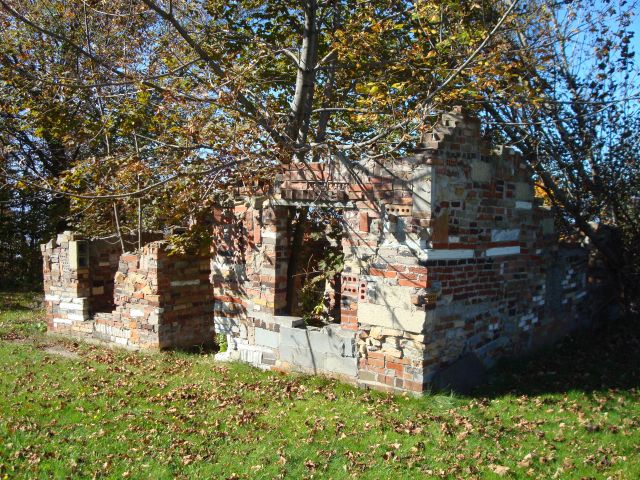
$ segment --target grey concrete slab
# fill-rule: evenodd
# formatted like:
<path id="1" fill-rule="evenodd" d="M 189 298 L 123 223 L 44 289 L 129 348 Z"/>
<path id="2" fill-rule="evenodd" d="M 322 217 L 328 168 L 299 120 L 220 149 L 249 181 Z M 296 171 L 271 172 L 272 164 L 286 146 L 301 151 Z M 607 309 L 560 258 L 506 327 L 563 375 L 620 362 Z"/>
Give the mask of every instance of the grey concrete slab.
<path id="1" fill-rule="evenodd" d="M 279 347 L 280 341 L 280 337 L 279 333 L 268 330 L 261 328 L 255 328 L 255 341 L 256 345 L 268 347 L 276 349 Z"/>

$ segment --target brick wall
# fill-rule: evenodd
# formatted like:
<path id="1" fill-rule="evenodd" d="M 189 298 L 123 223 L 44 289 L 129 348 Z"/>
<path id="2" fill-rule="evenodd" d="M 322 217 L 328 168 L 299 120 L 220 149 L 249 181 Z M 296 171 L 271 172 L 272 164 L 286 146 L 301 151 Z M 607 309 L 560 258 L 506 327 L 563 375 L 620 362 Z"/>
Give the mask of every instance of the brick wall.
<path id="1" fill-rule="evenodd" d="M 69 232 L 43 246 L 45 282 L 45 296 L 49 332 L 92 338 L 131 348 L 182 348 L 214 344 L 213 291 L 209 281 L 210 265 L 209 256 L 170 256 L 164 242 L 152 242 L 145 245 L 140 252 L 120 254 L 111 243 L 99 241 L 86 241 Z M 79 242 L 88 253 L 88 262 L 77 262 L 74 253 Z M 106 297 L 111 291 L 111 299 Z"/>
<path id="2" fill-rule="evenodd" d="M 342 329 L 356 331 L 358 342 L 358 383 L 381 389 L 423 391 L 438 373 L 470 353 L 488 366 L 501 356 L 517 354 L 553 340 L 585 321 L 586 269 L 584 251 L 563 249 L 553 233 L 553 213 L 540 207 L 533 196 L 533 183 L 519 154 L 507 148 L 493 149 L 481 140 L 479 123 L 457 111 L 445 115 L 417 154 L 380 164 L 370 161 L 355 165 L 333 164 L 289 165 L 282 178 L 279 203 L 291 206 L 324 203 L 343 207 L 345 225 L 343 245 L 346 261 L 342 276 L 341 307 Z"/>

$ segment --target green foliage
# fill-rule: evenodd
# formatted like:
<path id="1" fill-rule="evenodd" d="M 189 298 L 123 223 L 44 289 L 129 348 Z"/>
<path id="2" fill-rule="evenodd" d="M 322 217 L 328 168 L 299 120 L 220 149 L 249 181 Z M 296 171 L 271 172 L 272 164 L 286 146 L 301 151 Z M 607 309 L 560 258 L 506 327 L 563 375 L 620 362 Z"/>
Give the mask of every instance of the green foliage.
<path id="1" fill-rule="evenodd" d="M 227 337 L 226 334 L 223 334 L 220 333 L 216 334 L 216 343 L 218 350 L 218 352 L 226 352 L 228 349 Z"/>

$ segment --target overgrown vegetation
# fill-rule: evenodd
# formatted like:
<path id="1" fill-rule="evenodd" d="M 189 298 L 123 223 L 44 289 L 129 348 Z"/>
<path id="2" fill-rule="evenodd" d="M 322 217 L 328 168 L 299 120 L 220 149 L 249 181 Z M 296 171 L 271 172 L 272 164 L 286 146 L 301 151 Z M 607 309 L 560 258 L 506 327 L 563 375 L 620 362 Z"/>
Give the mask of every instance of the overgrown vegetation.
<path id="1" fill-rule="evenodd" d="M 436 394 L 418 398 L 395 396 L 356 389 L 332 380 L 259 371 L 241 364 L 217 364 L 211 356 L 180 353 L 144 354 L 110 349 L 43 336 L 40 310 L 33 310 L 34 296 L 3 294 L 0 309 L 0 473 L 3 478 L 349 478 L 599 478 L 632 479 L 640 477 L 640 373 L 632 367 L 640 363 L 638 331 L 611 332 L 574 339 L 526 363 L 522 361 L 496 373 L 487 389 L 467 398 Z"/>

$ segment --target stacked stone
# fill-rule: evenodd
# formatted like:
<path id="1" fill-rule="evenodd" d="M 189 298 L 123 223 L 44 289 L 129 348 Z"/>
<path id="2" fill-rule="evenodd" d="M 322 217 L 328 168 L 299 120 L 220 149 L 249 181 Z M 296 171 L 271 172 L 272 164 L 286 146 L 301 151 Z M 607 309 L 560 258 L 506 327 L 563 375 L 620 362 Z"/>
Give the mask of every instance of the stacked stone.
<path id="1" fill-rule="evenodd" d="M 77 336 L 86 336 L 92 332 L 92 323 L 87 321 L 90 319 L 90 307 L 88 299 L 91 293 L 90 288 L 89 268 L 77 268 L 70 256 L 70 244 L 82 239 L 67 231 L 59 235 L 46 244 L 41 245 L 41 250 L 43 257 L 43 265 L 46 317 L 49 331 Z"/>

